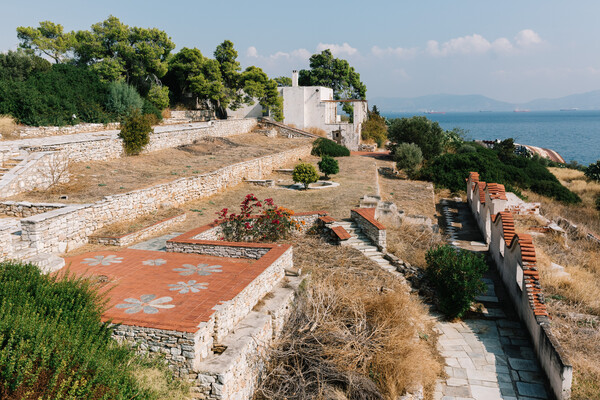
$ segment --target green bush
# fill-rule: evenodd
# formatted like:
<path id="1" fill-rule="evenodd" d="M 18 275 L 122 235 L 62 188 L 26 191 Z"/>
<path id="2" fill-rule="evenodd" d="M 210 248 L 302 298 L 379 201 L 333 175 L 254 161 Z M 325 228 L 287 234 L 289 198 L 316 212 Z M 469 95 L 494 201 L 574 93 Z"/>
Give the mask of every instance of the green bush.
<path id="1" fill-rule="evenodd" d="M 323 155 L 321 160 L 318 163 L 319 170 L 324 173 L 326 178 L 328 179 L 330 175 L 338 174 L 339 170 L 339 166 L 338 161 L 334 158 L 327 155 Z"/>
<path id="2" fill-rule="evenodd" d="M 149 100 L 145 99 L 143 100 L 142 113 L 142 114 L 150 116 L 152 116 L 151 120 L 153 125 L 157 124 L 163 119 L 161 111 L 152 103 Z"/>
<path id="3" fill-rule="evenodd" d="M 119 136 L 123 141 L 123 147 L 127 155 L 138 155 L 149 142 L 149 134 L 154 132 L 153 131 L 150 118 L 146 115 L 142 115 L 139 110 L 134 109 L 130 116 L 126 117 L 125 119 L 121 124 L 121 129 Z"/>
<path id="4" fill-rule="evenodd" d="M 147 98 L 157 109 L 162 111 L 169 106 L 169 88 L 166 86 L 153 85 L 150 89 L 148 93 Z"/>
<path id="5" fill-rule="evenodd" d="M 133 110 L 141 110 L 144 104 L 144 101 L 135 88 L 123 82 L 110 82 L 108 89 L 108 95 L 106 103 L 106 109 L 117 117 L 122 118 L 130 115 Z"/>
<path id="6" fill-rule="evenodd" d="M 460 153 L 473 153 L 477 151 L 477 150 L 475 147 L 475 146 L 468 144 L 462 144 L 462 145 L 458 147 L 457 152 Z"/>
<path id="7" fill-rule="evenodd" d="M 600 182 L 600 161 L 599 159 L 596 163 L 592 163 L 588 165 L 589 166 L 585 168 L 584 173 L 586 177 L 592 180 Z"/>
<path id="8" fill-rule="evenodd" d="M 465 190 L 465 179 L 472 170 L 478 172 L 482 181 L 503 184 L 508 187 L 510 185 L 524 189 L 529 189 L 536 193 L 556 199 L 565 203 L 578 203 L 582 200 L 574 193 L 560 184 L 557 178 L 544 166 L 534 159 L 514 156 L 508 157 L 501 161 L 498 157 L 498 152 L 473 144 L 477 151 L 457 154 L 444 154 L 429 162 L 417 173 L 419 178 L 432 181 L 438 186 L 447 188 L 456 192 Z"/>
<path id="9" fill-rule="evenodd" d="M 349 149 L 344 146 L 340 145 L 333 141 L 325 138 L 317 138 L 313 143 L 313 147 L 311 153 L 312 155 L 319 156 L 327 155 L 333 157 L 351 156 Z"/>
<path id="10" fill-rule="evenodd" d="M 139 398 L 150 399 L 155 398 L 152 393 L 139 387 L 133 371 L 141 363 L 130 348 L 118 344 L 111 337 L 112 329 L 111 324 L 100 322 L 105 299 L 98 296 L 89 282 L 70 277 L 62 278 L 41 274 L 35 265 L 12 262 L 0 262 L 0 397 L 11 399 L 23 398 L 32 399 L 125 399 Z"/>
<path id="11" fill-rule="evenodd" d="M 405 170 L 409 173 L 411 173 L 415 170 L 418 165 L 422 163 L 423 159 L 422 152 L 420 147 L 413 143 L 401 143 L 396 146 L 394 154 L 394 159 L 399 170 Z"/>
<path id="12" fill-rule="evenodd" d="M 293 171 L 293 178 L 294 182 L 299 183 L 303 183 L 305 188 L 306 189 L 310 183 L 317 182 L 318 178 L 318 174 L 316 168 L 312 164 L 308 163 L 301 163 L 296 165 Z"/>
<path id="13" fill-rule="evenodd" d="M 481 279 L 487 270 L 487 266 L 482 255 L 477 255 L 465 250 L 457 250 L 447 244 L 430 249 L 426 254 L 427 268 L 426 272 L 429 280 L 435 287 L 438 296 L 440 310 L 449 318 L 460 318 L 467 312 L 476 296 L 483 292 L 485 285 Z"/>
<path id="14" fill-rule="evenodd" d="M 423 116 L 415 116 L 410 118 L 392 119 L 388 131 L 388 138 L 391 142 L 390 149 L 393 155 L 398 144 L 403 143 L 413 143 L 420 147 L 424 158 L 428 160 L 432 159 L 441 154 L 443 150 L 446 138 L 444 132 L 437 122 L 434 122 Z"/>

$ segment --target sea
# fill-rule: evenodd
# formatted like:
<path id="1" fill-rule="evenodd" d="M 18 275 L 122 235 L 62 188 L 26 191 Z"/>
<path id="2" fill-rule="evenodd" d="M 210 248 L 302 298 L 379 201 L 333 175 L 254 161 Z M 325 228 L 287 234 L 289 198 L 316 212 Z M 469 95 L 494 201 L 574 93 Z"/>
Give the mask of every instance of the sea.
<path id="1" fill-rule="evenodd" d="M 551 149 L 557 152 L 568 162 L 573 160 L 585 165 L 595 162 L 600 159 L 600 110 L 589 111 L 579 110 L 570 110 L 566 111 L 494 112 L 448 112 L 444 114 L 406 113 L 381 113 L 388 118 L 410 117 L 414 115 L 424 115 L 431 120 L 438 122 L 443 129 L 448 130 L 458 127 L 467 131 L 467 138 L 474 140 L 491 140 L 513 138 L 516 143 Z"/>

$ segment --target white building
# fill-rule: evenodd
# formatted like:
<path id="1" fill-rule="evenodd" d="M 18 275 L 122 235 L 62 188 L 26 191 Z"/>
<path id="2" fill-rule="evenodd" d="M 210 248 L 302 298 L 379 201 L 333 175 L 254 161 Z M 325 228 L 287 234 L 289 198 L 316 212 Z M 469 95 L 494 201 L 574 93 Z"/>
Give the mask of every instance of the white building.
<path id="1" fill-rule="evenodd" d="M 293 125 L 299 129 L 316 128 L 324 130 L 329 138 L 347 147 L 351 150 L 358 150 L 360 142 L 362 124 L 367 118 L 368 104 L 366 100 L 333 100 L 333 89 L 320 86 L 298 86 L 298 72 L 293 70 L 292 79 L 292 86 L 279 88 L 283 100 L 284 124 Z M 341 122 L 341 116 L 337 114 L 337 105 L 342 102 L 352 102 L 354 107 L 353 123 Z"/>

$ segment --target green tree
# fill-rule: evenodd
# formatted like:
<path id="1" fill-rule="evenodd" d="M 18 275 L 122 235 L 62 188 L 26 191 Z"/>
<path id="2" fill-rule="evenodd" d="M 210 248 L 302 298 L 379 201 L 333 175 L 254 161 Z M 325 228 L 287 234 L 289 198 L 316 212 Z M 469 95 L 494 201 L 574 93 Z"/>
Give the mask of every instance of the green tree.
<path id="1" fill-rule="evenodd" d="M 106 107 L 107 111 L 112 113 L 119 118 L 129 115 L 135 110 L 139 111 L 143 108 L 144 101 L 135 89 L 123 82 L 111 82 L 109 85 Z"/>
<path id="2" fill-rule="evenodd" d="M 51 69 L 51 64 L 46 60 L 36 55 L 28 54 L 21 50 L 16 51 L 9 51 L 6 53 L 0 53 L 0 80 L 17 80 L 22 81 L 27 79 L 32 73 L 47 71 Z"/>
<path id="3" fill-rule="evenodd" d="M 262 107 L 270 110 L 275 119 L 279 121 L 283 120 L 283 100 L 278 91 L 276 82 L 268 77 L 266 73 L 260 68 L 251 65 L 244 71 L 239 78 L 240 86 L 244 95 L 243 103 L 250 104 L 254 103 L 253 98 L 257 98 Z"/>
<path id="4" fill-rule="evenodd" d="M 74 42 L 74 37 L 73 33 L 65 33 L 62 25 L 54 23 L 50 21 L 41 21 L 38 28 L 30 27 L 17 27 L 17 34 L 18 38 L 21 42 L 19 46 L 27 51 L 40 55 L 44 55 L 53 59 L 55 63 L 61 63 L 67 59 L 67 53 L 72 50 Z"/>
<path id="5" fill-rule="evenodd" d="M 334 99 L 338 100 L 343 99 L 359 99 L 364 100 L 366 97 L 366 86 L 360 81 L 360 74 L 355 71 L 354 67 L 351 67 L 347 61 L 343 59 L 334 58 L 330 50 L 326 49 L 319 53 L 312 55 L 309 60 L 310 70 L 299 70 L 299 86 L 323 86 L 333 89 Z M 342 107 L 345 112 L 352 116 L 352 105 L 347 103 Z"/>
<path id="6" fill-rule="evenodd" d="M 307 163 L 300 163 L 294 167 L 293 174 L 292 176 L 294 181 L 295 182 L 304 184 L 304 188 L 307 189 L 309 184 L 312 183 L 317 182 L 318 178 L 318 173 L 316 169 L 313 164 Z"/>
<path id="7" fill-rule="evenodd" d="M 422 152 L 419 146 L 413 143 L 399 143 L 396 148 L 394 155 L 394 159 L 399 170 L 405 170 L 408 174 L 412 174 L 415 170 L 418 165 L 422 163 L 423 159 Z"/>
<path id="8" fill-rule="evenodd" d="M 148 93 L 147 98 L 158 110 L 163 110 L 169 106 L 169 90 L 167 86 L 156 85 L 152 85 Z"/>
<path id="9" fill-rule="evenodd" d="M 410 118 L 393 119 L 388 130 L 388 137 L 391 142 L 390 146 L 390 150 L 394 153 L 397 145 L 401 143 L 413 143 L 419 146 L 425 159 L 429 160 L 434 158 L 442 153 L 444 141 L 444 132 L 437 122 L 434 122 L 423 116 L 414 116 Z"/>
<path id="10" fill-rule="evenodd" d="M 150 119 L 147 115 L 143 115 L 139 110 L 135 109 L 130 115 L 125 118 L 121 125 L 121 129 L 119 136 L 123 141 L 123 146 L 127 155 L 136 155 L 140 154 L 144 147 L 149 143 L 150 139 L 149 135 L 153 132 Z"/>
<path id="11" fill-rule="evenodd" d="M 292 85 L 292 80 L 290 77 L 284 76 L 280 76 L 273 79 L 275 80 L 275 81 L 279 87 L 291 87 Z"/>
<path id="12" fill-rule="evenodd" d="M 511 137 L 507 139 L 503 140 L 494 144 L 494 151 L 496 151 L 500 160 L 505 161 L 515 157 L 515 148 L 514 141 Z"/>
<path id="13" fill-rule="evenodd" d="M 339 170 L 339 165 L 336 159 L 332 157 L 327 155 L 323 155 L 321 160 L 317 163 L 320 171 L 325 174 L 325 179 L 329 179 L 330 175 L 338 174 Z"/>
<path id="14" fill-rule="evenodd" d="M 589 164 L 587 168 L 585 168 L 584 173 L 586 177 L 590 179 L 595 181 L 600 182 L 600 160 L 599 160 L 595 163 L 593 163 Z"/>
<path id="15" fill-rule="evenodd" d="M 387 133 L 388 129 L 386 121 L 386 118 L 381 116 L 377 110 L 376 106 L 373 106 L 373 110 L 368 112 L 368 119 L 362 124 L 361 131 L 361 137 L 363 141 L 372 141 L 376 143 L 378 147 L 382 147 L 387 139 Z"/>

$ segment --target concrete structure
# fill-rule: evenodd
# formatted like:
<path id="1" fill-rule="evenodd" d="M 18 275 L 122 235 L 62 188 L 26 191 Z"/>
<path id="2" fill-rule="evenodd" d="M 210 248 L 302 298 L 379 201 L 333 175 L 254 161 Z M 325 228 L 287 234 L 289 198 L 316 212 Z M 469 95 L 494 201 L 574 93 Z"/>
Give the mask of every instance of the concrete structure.
<path id="1" fill-rule="evenodd" d="M 536 255 L 531 236 L 526 234 L 516 233 L 512 214 L 506 211 L 508 204 L 508 199 L 503 185 L 492 183 L 479 182 L 479 173 L 470 172 L 467 182 L 467 200 L 486 242 L 489 246 L 489 250 L 504 284 L 505 289 L 521 320 L 526 327 L 532 341 L 534 350 L 554 394 L 559 399 L 570 398 L 573 369 L 551 330 L 550 321 L 539 281 L 539 274 L 536 263 Z"/>
<path id="2" fill-rule="evenodd" d="M 280 87 L 280 92 L 283 97 L 284 124 L 293 125 L 300 129 L 317 128 L 324 130 L 329 138 L 355 151 L 359 148 L 362 123 L 367 119 L 368 103 L 364 100 L 334 100 L 333 89 L 320 86 L 298 86 L 298 73 L 294 70 L 292 78 L 292 87 Z M 350 102 L 354 105 L 353 119 L 354 123 L 342 122 L 341 116 L 337 114 L 337 107 L 339 102 Z"/>

